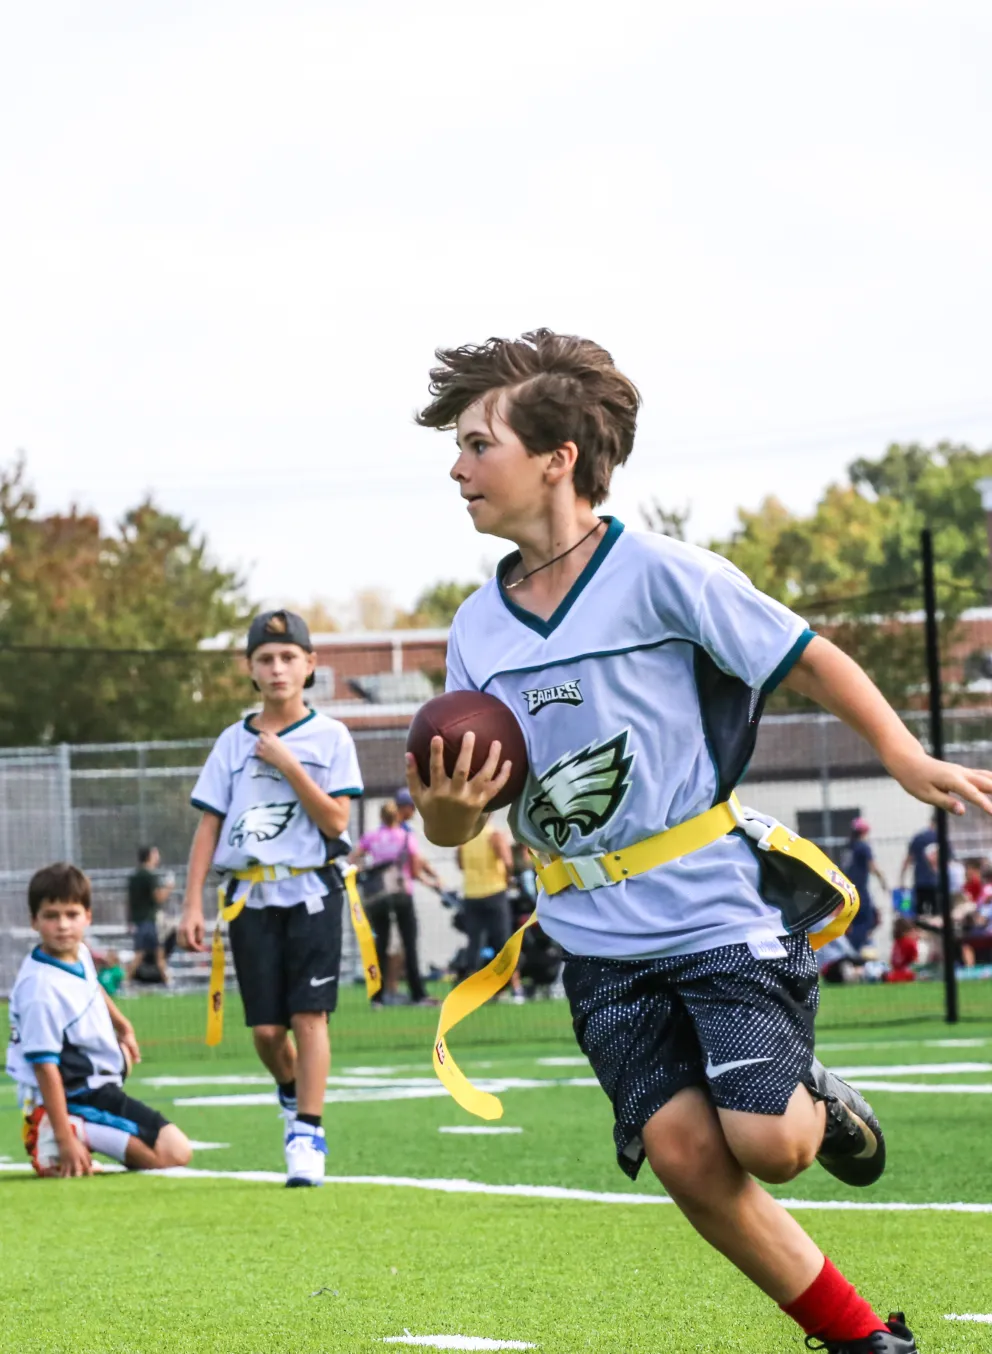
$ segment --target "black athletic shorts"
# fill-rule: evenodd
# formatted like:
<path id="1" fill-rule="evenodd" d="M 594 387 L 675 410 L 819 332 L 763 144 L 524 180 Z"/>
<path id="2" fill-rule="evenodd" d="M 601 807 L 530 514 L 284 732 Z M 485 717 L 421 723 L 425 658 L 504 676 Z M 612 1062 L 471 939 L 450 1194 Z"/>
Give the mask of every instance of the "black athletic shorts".
<path id="1" fill-rule="evenodd" d="M 321 899 L 320 911 L 310 912 L 305 902 L 289 907 L 244 908 L 230 925 L 230 939 L 236 974 L 244 1008 L 246 1026 L 268 1025 L 289 1026 L 292 1015 L 307 1012 L 334 1012 L 337 1002 L 342 941 L 343 888 L 335 887 Z"/>
<path id="2" fill-rule="evenodd" d="M 818 1003 L 817 967 L 805 934 L 782 938 L 785 956 L 758 959 L 748 944 L 736 944 L 694 954 L 659 959 L 621 960 L 566 956 L 563 977 L 577 1039 L 614 1107 L 617 1164 L 634 1179 L 645 1156 L 640 1132 L 647 1121 L 680 1090 L 690 1086 L 705 1087 L 717 1107 L 769 1115 L 782 1115 L 796 1087 L 809 1072 L 814 1046 L 814 1019 Z"/>
<path id="3" fill-rule="evenodd" d="M 105 1085 L 68 1096 L 67 1103 L 70 1113 L 79 1116 L 84 1121 L 120 1129 L 143 1142 L 150 1148 L 154 1148 L 160 1132 L 169 1122 L 162 1114 L 141 1102 L 128 1096 L 120 1085 Z"/>

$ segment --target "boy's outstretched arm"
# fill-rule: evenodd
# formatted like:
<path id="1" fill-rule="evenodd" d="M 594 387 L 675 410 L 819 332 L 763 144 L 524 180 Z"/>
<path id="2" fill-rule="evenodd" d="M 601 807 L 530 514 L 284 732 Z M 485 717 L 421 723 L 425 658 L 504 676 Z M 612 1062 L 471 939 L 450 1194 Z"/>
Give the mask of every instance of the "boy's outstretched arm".
<path id="1" fill-rule="evenodd" d="M 90 1175 L 94 1172 L 90 1151 L 75 1135 L 71 1127 L 66 1096 L 59 1067 L 56 1062 L 37 1063 L 34 1069 L 42 1099 L 58 1144 L 60 1161 L 57 1173 L 63 1177 Z"/>
<path id="2" fill-rule="evenodd" d="M 819 635 L 810 642 L 782 685 L 811 699 L 842 720 L 870 744 L 891 776 L 909 793 L 920 800 L 959 815 L 965 813 L 964 801 L 970 802 L 992 816 L 992 773 L 962 767 L 930 757 L 860 666 L 828 640 Z"/>

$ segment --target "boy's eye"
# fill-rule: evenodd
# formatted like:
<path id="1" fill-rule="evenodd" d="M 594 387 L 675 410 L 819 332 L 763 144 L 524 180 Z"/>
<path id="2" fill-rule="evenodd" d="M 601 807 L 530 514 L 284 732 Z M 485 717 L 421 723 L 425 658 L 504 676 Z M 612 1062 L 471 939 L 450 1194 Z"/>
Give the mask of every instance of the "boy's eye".
<path id="1" fill-rule="evenodd" d="M 471 444 L 473 450 L 477 455 L 481 455 L 485 450 L 487 446 L 487 443 L 481 440 L 476 440 Z"/>

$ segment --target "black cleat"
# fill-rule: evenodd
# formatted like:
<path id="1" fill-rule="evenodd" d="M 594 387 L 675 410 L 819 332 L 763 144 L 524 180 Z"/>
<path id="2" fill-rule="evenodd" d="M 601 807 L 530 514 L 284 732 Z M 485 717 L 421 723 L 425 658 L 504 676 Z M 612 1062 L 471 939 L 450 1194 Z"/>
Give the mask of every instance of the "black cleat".
<path id="1" fill-rule="evenodd" d="M 805 1342 L 808 1350 L 825 1351 L 829 1354 L 918 1354 L 918 1349 L 912 1332 L 906 1326 L 903 1312 L 889 1315 L 886 1330 L 879 1330 L 864 1338 L 843 1342 L 822 1342 L 813 1336 L 807 1336 Z"/>
<path id="2" fill-rule="evenodd" d="M 826 1129 L 817 1159 L 826 1170 L 848 1185 L 861 1187 L 873 1184 L 881 1177 L 885 1167 L 886 1155 L 884 1138 L 878 1121 L 869 1104 L 859 1092 L 828 1070 L 815 1057 L 804 1083 L 814 1099 L 823 1101 L 826 1109 Z"/>

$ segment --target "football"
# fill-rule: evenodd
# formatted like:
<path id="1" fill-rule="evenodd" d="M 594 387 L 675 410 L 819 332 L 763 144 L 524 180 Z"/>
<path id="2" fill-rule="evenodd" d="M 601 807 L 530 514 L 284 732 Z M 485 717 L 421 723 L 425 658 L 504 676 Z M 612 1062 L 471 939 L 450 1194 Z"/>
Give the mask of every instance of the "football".
<path id="1" fill-rule="evenodd" d="M 472 691 L 459 691 L 441 695 L 427 702 L 416 714 L 409 730 L 407 749 L 414 757 L 422 780 L 429 785 L 431 740 L 438 735 L 444 740 L 444 762 L 447 773 L 452 774 L 464 735 L 471 731 L 477 736 L 471 766 L 471 776 L 476 775 L 487 759 L 491 744 L 498 740 L 502 746 L 501 763 L 508 759 L 513 763 L 510 779 L 502 791 L 489 802 L 487 810 L 506 807 L 523 791 L 528 772 L 528 760 L 524 736 L 515 715 L 505 704 L 489 694 Z"/>

